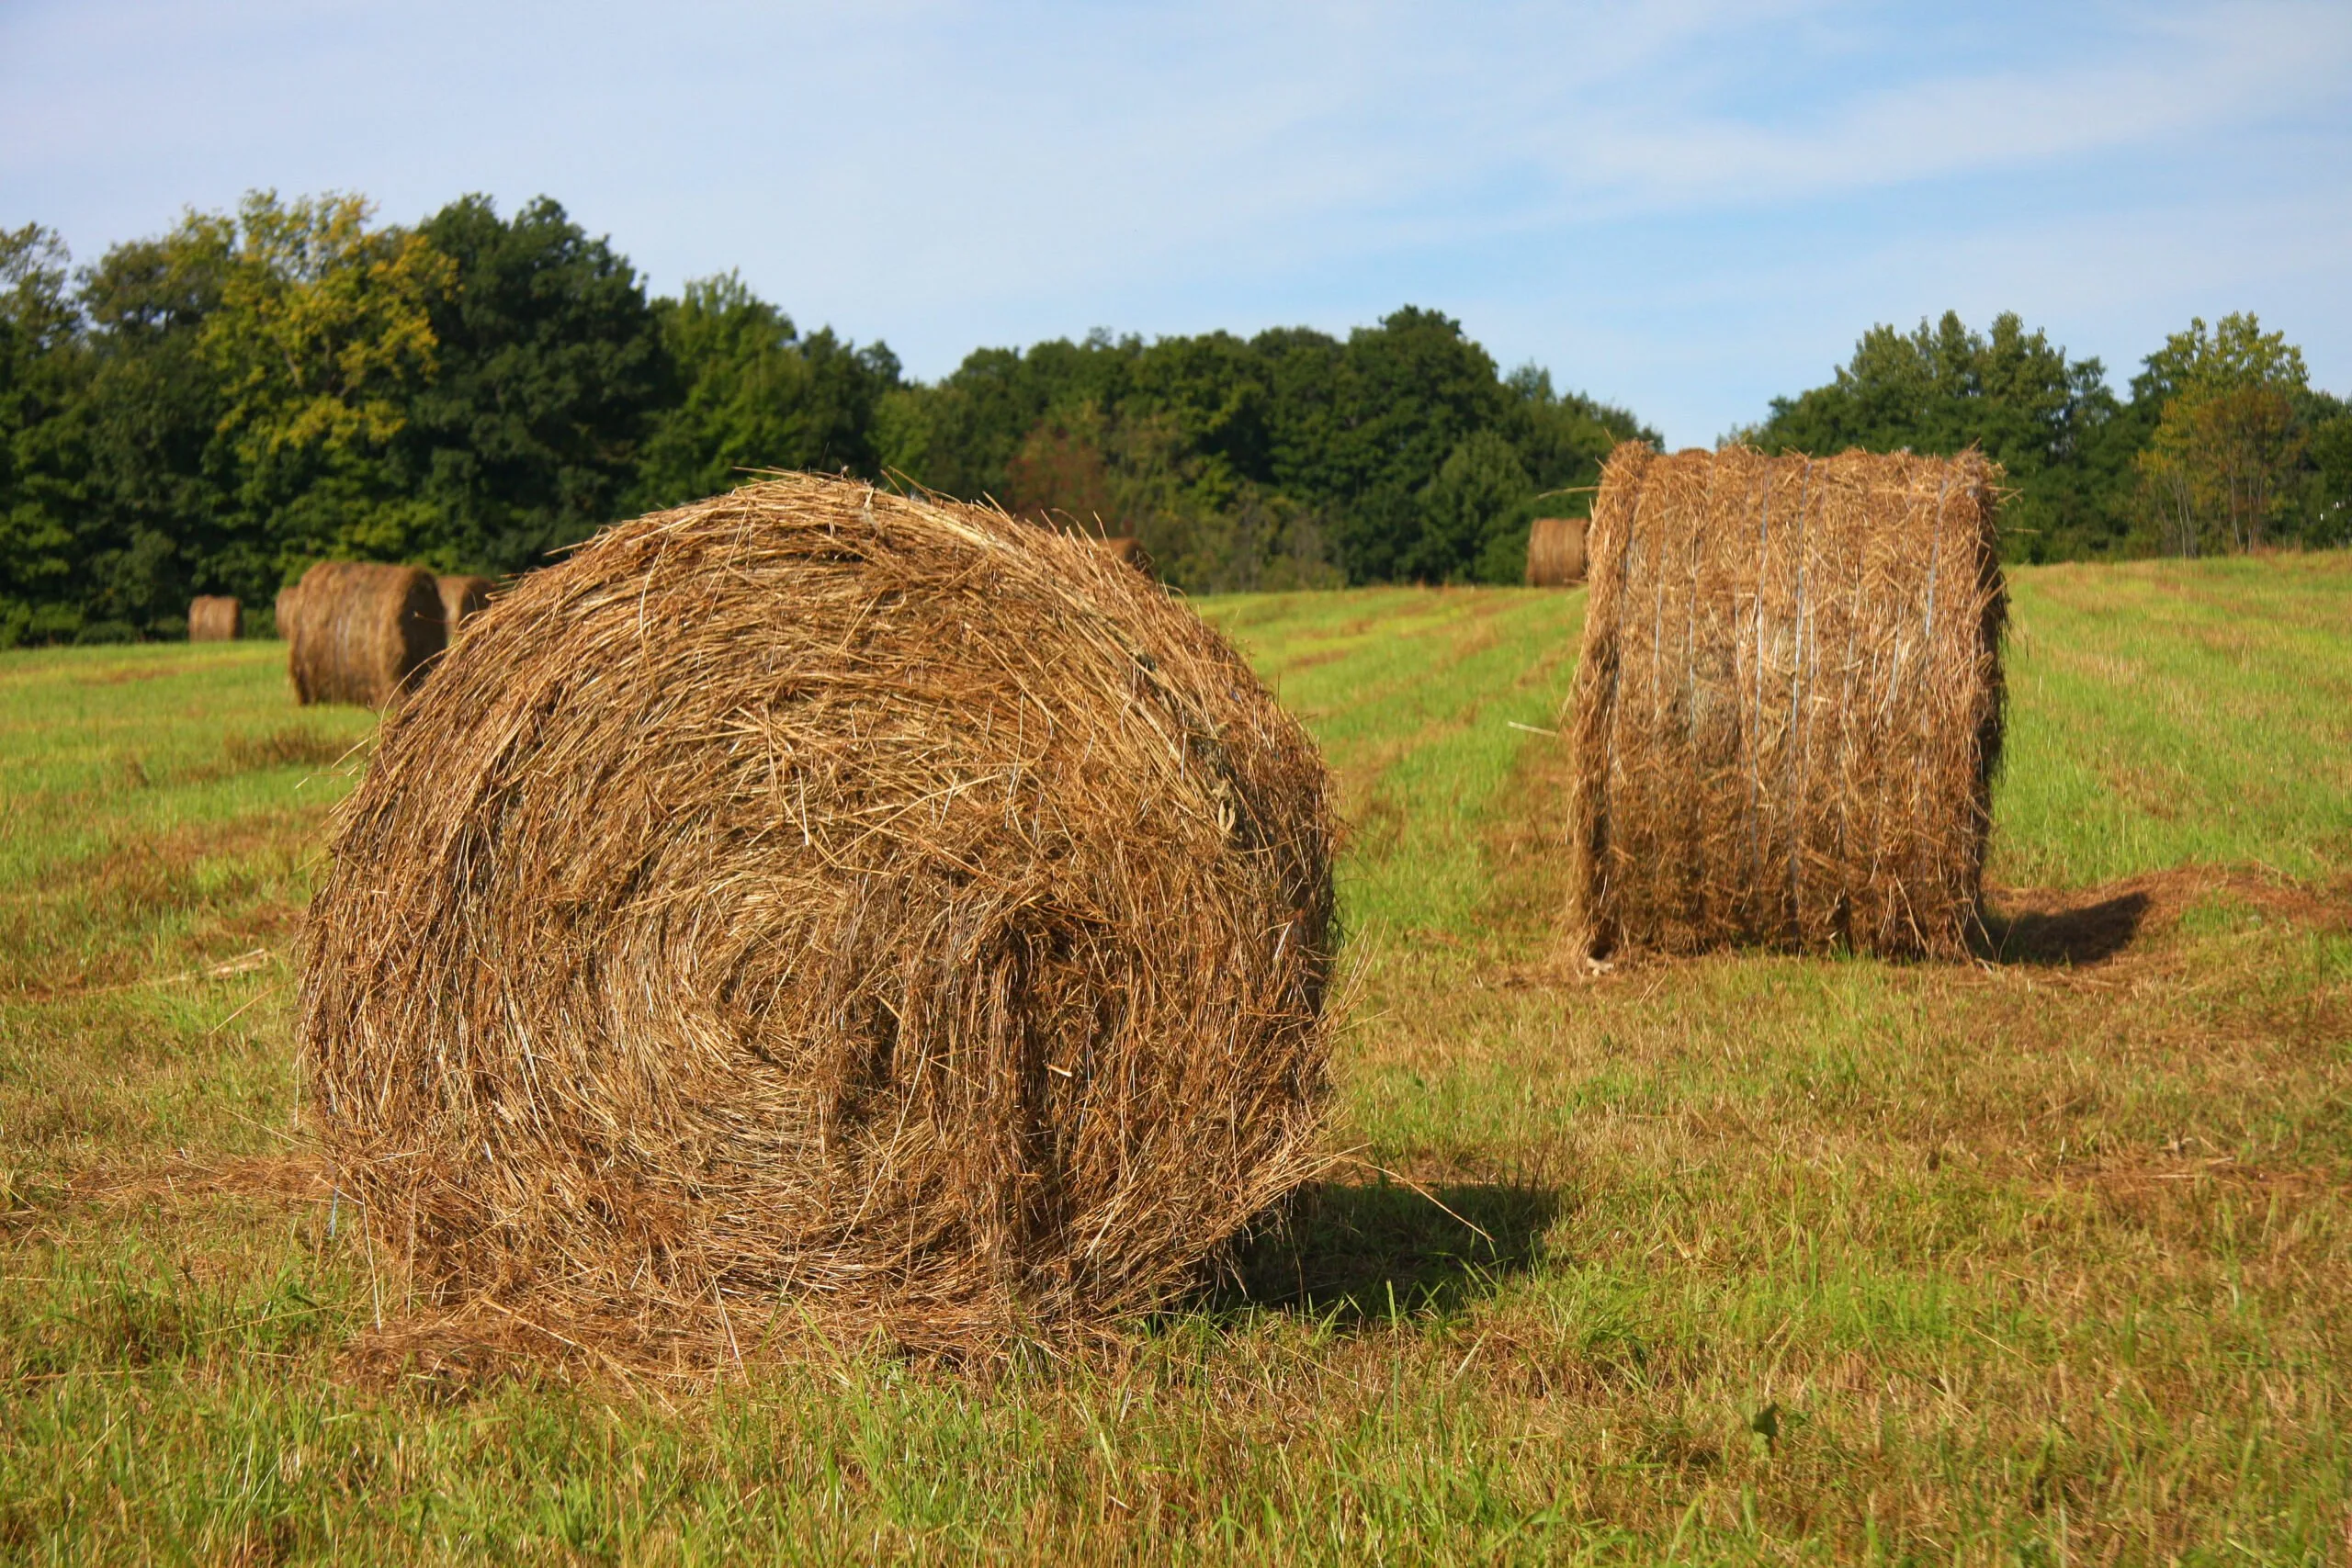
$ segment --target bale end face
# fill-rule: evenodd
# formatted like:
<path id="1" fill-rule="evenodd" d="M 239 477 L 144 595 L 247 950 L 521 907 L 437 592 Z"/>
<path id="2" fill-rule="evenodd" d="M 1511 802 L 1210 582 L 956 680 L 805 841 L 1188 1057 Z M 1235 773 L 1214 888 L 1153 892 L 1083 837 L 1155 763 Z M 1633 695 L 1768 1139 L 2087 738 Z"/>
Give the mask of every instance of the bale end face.
<path id="1" fill-rule="evenodd" d="M 436 577 L 436 587 L 441 603 L 446 628 L 453 635 L 463 623 L 488 607 L 493 584 L 490 578 L 470 574 L 447 574 Z"/>
<path id="2" fill-rule="evenodd" d="M 188 614 L 188 641 L 195 642 L 236 640 L 242 632 L 242 611 L 240 602 L 232 596 L 203 595 L 192 600 Z"/>
<path id="3" fill-rule="evenodd" d="M 1525 581 L 1529 586 L 1565 587 L 1583 583 L 1586 576 L 1586 552 L 1587 519 L 1568 517 L 1550 517 L 1534 519 L 1530 530 Z"/>
<path id="4" fill-rule="evenodd" d="M 300 703 L 347 703 L 381 709 L 392 702 L 446 645 L 447 632 L 439 589 L 433 575 L 415 568 L 367 562 L 322 562 L 311 567 L 295 587 L 280 593 L 277 606 L 288 644 L 289 671 Z"/>
<path id="5" fill-rule="evenodd" d="M 1745 446 L 1665 456 L 1626 443 L 1609 458 L 1592 517 L 1591 592 L 1575 692 L 1571 942 L 1590 956 L 1626 947 L 1680 952 L 1746 942 L 1814 950 L 1846 947 L 1889 955 L 1963 956 L 1981 934 L 1981 887 L 2004 701 L 1998 646 L 2007 603 L 1996 551 L 1995 467 L 1974 451 L 1951 459 L 1849 452 L 1833 458 L 1769 457 Z"/>
<path id="6" fill-rule="evenodd" d="M 749 1314 L 943 1349 L 988 1348 L 1013 1334 L 1078 1332 L 1164 1303 L 1228 1237 L 1315 1169 L 1329 1034 L 1321 1009 L 1334 947 L 1329 785 L 1315 747 L 1227 647 L 1189 610 L 1092 546 L 976 508 L 896 497 L 845 481 L 790 476 L 616 527 L 501 596 L 386 724 L 371 771 L 350 800 L 311 919 L 299 1030 L 337 1171 L 435 1301 L 530 1300 L 535 1319 L 678 1325 L 720 1357 Z"/>

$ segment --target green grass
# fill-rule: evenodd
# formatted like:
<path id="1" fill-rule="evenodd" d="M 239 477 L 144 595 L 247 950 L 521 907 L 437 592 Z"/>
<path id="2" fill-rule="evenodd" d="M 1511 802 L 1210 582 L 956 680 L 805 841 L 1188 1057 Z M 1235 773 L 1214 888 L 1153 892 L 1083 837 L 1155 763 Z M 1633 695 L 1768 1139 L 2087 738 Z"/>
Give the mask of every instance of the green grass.
<path id="1" fill-rule="evenodd" d="M 1737 953 L 1575 979 L 1552 957 L 1564 773 L 1553 727 L 1570 676 L 1581 595 L 1406 589 L 1205 603 L 1325 742 L 1353 826 L 1340 880 L 1363 991 L 1341 1049 L 1332 1138 L 1366 1165 L 1306 1199 L 1294 1245 L 1260 1247 L 1232 1287 L 1133 1333 L 1116 1357 L 967 1376 L 852 1347 L 834 1360 L 623 1385 L 363 1360 L 383 1280 L 288 1151 L 300 1121 L 288 1013 L 299 914 L 364 715 L 292 709 L 274 645 L 0 656 L 0 1560 L 752 1559 L 2105 1562 L 2341 1562 L 2352 1541 L 2352 559 L 2339 557 L 2017 572 L 2010 763 L 1997 795 L 1995 883 L 2054 932 L 2037 963 L 1955 968 Z"/>

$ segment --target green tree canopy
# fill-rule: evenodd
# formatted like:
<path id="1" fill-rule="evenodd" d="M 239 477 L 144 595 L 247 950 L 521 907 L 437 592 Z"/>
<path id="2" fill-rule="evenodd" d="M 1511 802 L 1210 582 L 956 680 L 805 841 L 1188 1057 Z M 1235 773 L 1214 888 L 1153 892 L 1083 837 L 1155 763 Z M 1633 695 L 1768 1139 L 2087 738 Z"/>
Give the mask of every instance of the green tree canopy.
<path id="1" fill-rule="evenodd" d="M 2263 546 L 2295 510 L 2312 433 L 2308 417 L 2308 376 L 2300 351 L 2277 333 L 2264 333 L 2254 314 L 2224 316 L 2210 333 L 2200 318 L 2151 355 L 2134 387 L 2143 400 L 2163 399 L 2153 436 L 2135 459 L 2158 533 L 2167 551 L 2193 556 L 2217 547 L 2244 550 Z"/>
<path id="2" fill-rule="evenodd" d="M 651 305 L 632 266 L 603 238 L 592 238 L 554 201 L 542 196 L 503 220 L 489 197 L 468 196 L 445 207 L 421 225 L 419 236 L 451 263 L 446 280 L 427 299 L 427 316 L 439 359 L 437 374 L 412 400 L 401 449 L 405 482 L 433 514 L 425 554 L 444 569 L 520 570 L 621 515 L 636 486 L 642 444 L 677 394 L 674 370 Z"/>
<path id="3" fill-rule="evenodd" d="M 876 413 L 880 398 L 899 385 L 899 365 L 886 344 L 859 349 L 823 328 L 803 339 L 784 311 L 758 298 L 733 274 L 687 283 L 679 299 L 658 299 L 653 310 L 683 392 L 680 400 L 659 416 L 645 448 L 638 477 L 637 502 L 648 508 L 675 504 L 721 491 L 741 481 L 743 469 L 781 468 L 874 473 L 876 468 Z"/>
<path id="4" fill-rule="evenodd" d="M 1445 315 L 1409 307 L 1342 340 L 1311 329 L 1276 329 L 1247 341 L 1224 332 L 1146 341 L 1098 333 L 1080 341 L 978 351 L 936 386 L 892 391 L 876 411 L 884 464 L 947 494 L 994 496 L 1014 509 L 1142 536 L 1170 580 L 1194 589 L 1325 580 L 1338 570 L 1357 581 L 1518 579 L 1536 493 L 1590 482 L 1615 440 L 1656 438 L 1627 413 L 1554 390 L 1549 376 L 1532 367 L 1504 380 L 1488 355 Z"/>
<path id="5" fill-rule="evenodd" d="M 2128 512 L 2115 504 L 2119 476 L 2129 462 L 2130 445 L 2115 439 L 2119 407 L 2097 358 L 2075 360 L 2011 311 L 1996 315 L 1989 333 L 1973 332 L 1951 311 L 1906 333 L 1883 324 L 1871 329 L 1828 385 L 1772 401 L 1770 418 L 1745 436 L 1767 450 L 1828 455 L 1849 448 L 1951 455 L 1974 445 L 2002 464 L 2016 492 L 2004 509 L 2005 532 L 2011 553 L 2033 558 L 2105 551 L 2118 547 L 2129 525 Z"/>
<path id="6" fill-rule="evenodd" d="M 243 534 L 274 536 L 283 568 L 330 554 L 401 559 L 425 545 L 430 511 L 402 482 L 390 454 L 438 366 L 429 305 L 453 288 L 457 269 L 421 235 L 397 228 L 368 229 L 369 207 L 359 197 L 332 196 L 282 203 L 271 193 L 256 193 L 241 206 L 232 262 L 220 274 L 219 299 L 198 332 L 197 347 L 216 376 L 225 407 L 219 426 L 237 458 Z M 208 220 L 191 216 L 186 248 L 200 248 L 209 234 Z"/>
<path id="7" fill-rule="evenodd" d="M 75 349 L 81 312 L 66 288 L 70 257 L 59 237 L 36 224 L 0 231 L 0 647 L 34 636 L 68 636 L 80 626 L 79 612 L 71 605 L 76 553 L 74 529 L 83 468 L 76 407 L 85 368 Z"/>

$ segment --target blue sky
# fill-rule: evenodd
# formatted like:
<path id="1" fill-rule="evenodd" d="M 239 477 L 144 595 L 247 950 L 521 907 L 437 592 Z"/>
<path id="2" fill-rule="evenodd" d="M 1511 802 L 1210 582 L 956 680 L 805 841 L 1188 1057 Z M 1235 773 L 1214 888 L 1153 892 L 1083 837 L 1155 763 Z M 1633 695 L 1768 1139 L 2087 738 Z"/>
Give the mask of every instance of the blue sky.
<path id="1" fill-rule="evenodd" d="M 1453 313 L 1507 366 L 1535 360 L 1566 385 L 1632 406 L 1677 445 L 1702 443 L 1762 413 L 1770 396 L 1822 381 L 1867 326 L 1957 309 L 1974 325 L 2012 308 L 2118 380 L 2188 317 L 2251 308 L 2301 345 L 2319 384 L 2352 393 L 2352 3 L 1902 6 L 1816 3 L 1584 5 L 979 4 L 879 0 L 851 6 L 267 0 L 7 0 L 0 7 L 0 223 L 45 222 L 84 258 L 254 188 L 362 190 L 400 220 L 475 190 L 512 206 L 545 191 L 630 256 L 659 289 L 730 266 L 803 323 L 888 341 L 916 376 L 941 375 L 973 346 L 1110 329 L 1159 333 L 1305 323 L 1341 332 L 1410 301 Z"/>

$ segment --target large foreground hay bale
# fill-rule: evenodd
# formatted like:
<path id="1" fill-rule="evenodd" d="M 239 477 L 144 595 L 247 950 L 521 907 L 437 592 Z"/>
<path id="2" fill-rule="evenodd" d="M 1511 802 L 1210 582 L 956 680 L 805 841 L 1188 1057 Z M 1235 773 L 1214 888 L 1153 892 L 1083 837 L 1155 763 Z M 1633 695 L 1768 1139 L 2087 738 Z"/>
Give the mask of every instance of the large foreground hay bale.
<path id="1" fill-rule="evenodd" d="M 360 562 L 322 562 L 311 567 L 293 589 L 278 597 L 279 629 L 288 643 L 289 669 L 300 703 L 351 703 L 380 709 L 446 645 L 446 631 L 439 593 L 433 575 L 413 567 Z"/>
<path id="2" fill-rule="evenodd" d="M 1996 467 L 1973 451 L 1954 459 L 1850 453 L 1826 459 L 1769 457 L 1745 446 L 1664 457 L 1626 443 L 1608 459 L 1592 521 L 1592 583 L 1575 693 L 1571 875 L 1575 942 L 1596 956 L 1622 945 L 1685 952 L 1736 941 L 1902 954 L 1959 955 L 1978 934 L 1990 781 L 2001 742 L 2003 690 L 1998 645 L 2007 603 L 1996 549 Z"/>
<path id="3" fill-rule="evenodd" d="M 1527 585 L 1544 587 L 1565 587 L 1582 583 L 1586 577 L 1587 519 L 1568 517 L 1547 517 L 1535 519 L 1531 525 L 1525 576 Z"/>
<path id="4" fill-rule="evenodd" d="M 488 577 L 470 574 L 443 574 L 435 580 L 447 633 L 453 637 L 462 623 L 487 607 L 493 584 Z"/>
<path id="5" fill-rule="evenodd" d="M 850 481 L 789 475 L 616 527 L 498 598 L 387 724 L 311 910 L 300 1029 L 337 1178 L 435 1300 L 529 1299 L 532 1320 L 649 1325 L 740 1347 L 756 1324 L 808 1322 L 927 1347 L 984 1346 L 1017 1330 L 1073 1328 L 1159 1303 L 1227 1239 L 1312 1170 L 1329 1044 L 1322 1008 L 1334 944 L 1327 776 L 1313 743 L 1195 615 L 1089 543 L 972 507 L 895 497 Z"/>
<path id="6" fill-rule="evenodd" d="M 241 634 L 242 614 L 240 602 L 232 596 L 199 595 L 192 600 L 188 614 L 188 641 L 195 642 L 236 640 Z"/>

